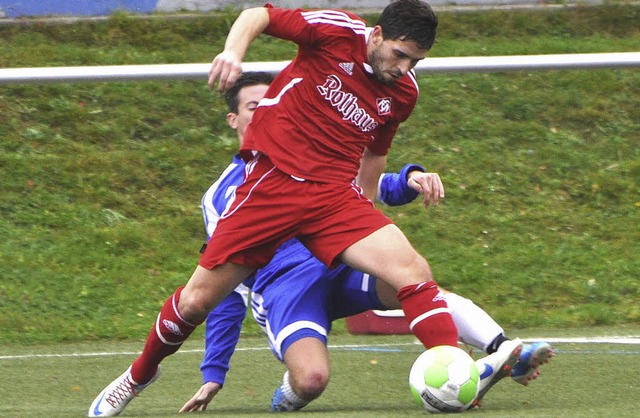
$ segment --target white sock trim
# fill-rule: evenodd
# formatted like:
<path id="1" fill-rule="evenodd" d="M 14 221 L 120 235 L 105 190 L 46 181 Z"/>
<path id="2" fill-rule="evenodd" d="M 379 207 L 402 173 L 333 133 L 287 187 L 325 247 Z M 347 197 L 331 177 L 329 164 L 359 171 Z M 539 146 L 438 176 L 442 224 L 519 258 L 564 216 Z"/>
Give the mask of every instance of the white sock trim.
<path id="1" fill-rule="evenodd" d="M 289 376 L 289 372 L 287 370 L 283 377 L 282 391 L 285 399 L 290 402 L 293 407 L 298 408 L 305 406 L 308 402 L 299 397 L 293 390 L 290 384 Z"/>

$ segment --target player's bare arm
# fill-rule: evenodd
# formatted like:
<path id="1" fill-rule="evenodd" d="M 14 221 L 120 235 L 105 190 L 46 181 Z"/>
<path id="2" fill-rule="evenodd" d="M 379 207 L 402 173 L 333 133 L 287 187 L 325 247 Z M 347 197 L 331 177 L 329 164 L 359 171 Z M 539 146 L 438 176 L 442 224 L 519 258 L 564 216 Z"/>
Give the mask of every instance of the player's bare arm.
<path id="1" fill-rule="evenodd" d="M 208 82 L 209 88 L 213 90 L 217 81 L 219 91 L 226 91 L 230 86 L 234 84 L 239 76 L 242 72 L 242 61 L 250 45 L 267 27 L 269 23 L 269 14 L 267 8 L 263 7 L 258 7 L 244 10 L 233 24 L 226 39 L 224 50 L 214 58 L 210 69 Z"/>
<path id="2" fill-rule="evenodd" d="M 385 168 L 387 163 L 387 155 L 381 156 L 375 154 L 369 150 L 365 148 L 360 164 L 360 168 L 356 180 L 357 184 L 362 188 L 366 197 L 373 201 L 374 201 L 377 195 L 379 179 Z"/>
<path id="3" fill-rule="evenodd" d="M 407 183 L 409 186 L 423 195 L 423 206 L 428 207 L 431 205 L 437 206 L 440 199 L 445 197 L 445 192 L 443 184 L 438 174 L 436 173 L 426 173 L 419 171 L 411 171 L 408 176 Z"/>

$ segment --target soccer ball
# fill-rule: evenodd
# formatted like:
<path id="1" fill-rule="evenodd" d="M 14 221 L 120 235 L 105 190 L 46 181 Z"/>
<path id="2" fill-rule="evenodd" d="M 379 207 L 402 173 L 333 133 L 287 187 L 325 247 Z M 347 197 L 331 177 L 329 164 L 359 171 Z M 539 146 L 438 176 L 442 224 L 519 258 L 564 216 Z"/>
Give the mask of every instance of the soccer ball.
<path id="1" fill-rule="evenodd" d="M 430 412 L 460 412 L 469 408 L 476 398 L 479 390 L 479 372 L 473 359 L 463 350 L 457 347 L 449 346 L 438 346 L 427 350 L 417 358 L 412 366 L 409 376 L 410 389 L 416 401 Z"/>

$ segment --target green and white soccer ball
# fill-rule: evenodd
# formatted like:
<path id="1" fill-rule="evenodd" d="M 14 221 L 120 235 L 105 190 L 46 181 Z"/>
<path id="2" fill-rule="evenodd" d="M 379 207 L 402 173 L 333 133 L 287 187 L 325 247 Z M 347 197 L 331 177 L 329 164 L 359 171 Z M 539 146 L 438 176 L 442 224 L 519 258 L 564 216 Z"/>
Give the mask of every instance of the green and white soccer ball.
<path id="1" fill-rule="evenodd" d="M 409 375 L 409 382 L 411 391 L 416 401 L 427 410 L 434 413 L 443 412 L 461 412 L 469 408 L 476 398 L 479 390 L 479 372 L 473 359 L 463 350 L 457 347 L 449 346 L 437 346 L 425 351 L 415 360 Z"/>

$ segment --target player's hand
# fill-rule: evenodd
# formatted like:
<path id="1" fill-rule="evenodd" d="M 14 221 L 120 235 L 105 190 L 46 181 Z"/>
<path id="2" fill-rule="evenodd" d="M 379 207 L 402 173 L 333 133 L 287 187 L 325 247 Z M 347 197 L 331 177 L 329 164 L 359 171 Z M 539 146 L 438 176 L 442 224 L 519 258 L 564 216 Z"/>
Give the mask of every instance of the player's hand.
<path id="1" fill-rule="evenodd" d="M 437 206 L 440 199 L 445 197 L 445 193 L 443 183 L 437 173 L 426 173 L 419 171 L 411 171 L 408 176 L 407 185 L 423 195 L 423 206 L 428 207 L 431 205 Z"/>
<path id="2" fill-rule="evenodd" d="M 220 384 L 213 382 L 208 382 L 202 385 L 202 386 L 190 400 L 180 409 L 179 413 L 202 411 L 206 410 L 209 403 L 210 403 L 220 390 L 222 386 Z"/>
<path id="3" fill-rule="evenodd" d="M 237 54 L 232 51 L 225 50 L 214 58 L 209 73 L 208 84 L 210 89 L 213 90 L 217 81 L 218 85 L 218 91 L 222 92 L 228 90 L 236 81 L 242 72 L 242 64 L 241 59 Z"/>

